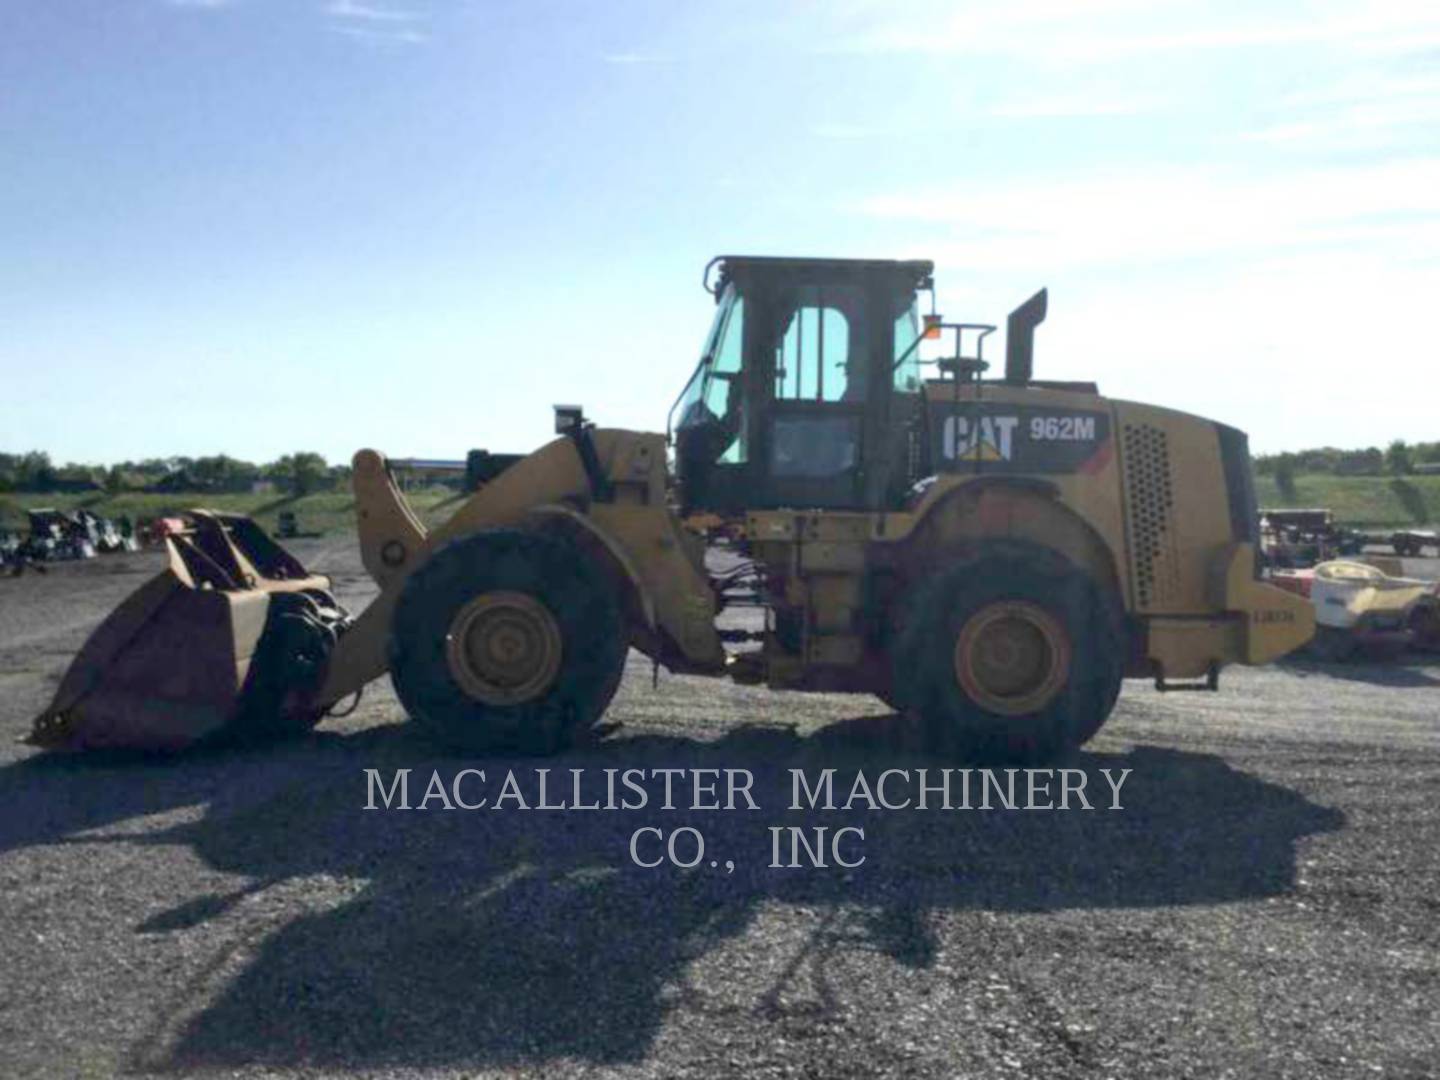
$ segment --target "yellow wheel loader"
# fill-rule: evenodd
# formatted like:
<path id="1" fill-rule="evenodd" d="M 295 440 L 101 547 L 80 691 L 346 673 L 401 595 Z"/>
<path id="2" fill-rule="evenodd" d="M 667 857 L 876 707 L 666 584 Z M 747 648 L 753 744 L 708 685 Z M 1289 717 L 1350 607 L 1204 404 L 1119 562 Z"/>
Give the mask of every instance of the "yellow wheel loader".
<path id="1" fill-rule="evenodd" d="M 501 463 L 446 524 L 428 533 L 408 507 L 377 452 L 361 451 L 353 462 L 360 548 L 380 593 L 353 621 L 315 578 L 246 519 L 197 512 L 169 544 L 170 568 L 115 611 L 81 651 L 31 737 L 42 746 L 177 748 L 199 741 L 303 730 L 387 671 L 409 716 L 443 742 L 468 752 L 552 753 L 596 726 L 616 689 L 631 646 L 667 668 L 786 689 L 874 693 L 917 721 L 938 753 L 1039 758 L 1085 743 L 1106 721 L 1126 676 L 1151 677 L 1160 689 L 1215 689 L 1222 665 L 1271 661 L 1309 640 L 1314 628 L 1310 605 L 1257 579 L 1258 528 L 1246 437 L 1236 429 L 1175 411 L 1102 397 L 1093 384 L 1032 378 L 1033 333 L 1047 311 L 1043 290 L 1009 316 L 1004 373 L 991 379 L 982 346 L 994 327 L 921 315 L 921 297 L 934 294 L 930 262 L 729 257 L 712 260 L 704 279 L 718 306 L 697 367 L 671 411 L 667 435 L 593 427 L 577 407 L 557 407 L 557 438 L 530 455 Z M 753 629 L 719 629 L 716 616 L 737 605 L 760 609 Z"/>

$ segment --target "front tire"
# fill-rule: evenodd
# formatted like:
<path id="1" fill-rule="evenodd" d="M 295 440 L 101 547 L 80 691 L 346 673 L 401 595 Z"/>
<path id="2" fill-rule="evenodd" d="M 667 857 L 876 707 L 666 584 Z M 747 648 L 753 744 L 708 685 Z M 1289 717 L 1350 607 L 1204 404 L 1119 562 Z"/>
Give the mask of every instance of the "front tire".
<path id="1" fill-rule="evenodd" d="M 1031 761 L 1053 758 L 1085 743 L 1100 729 L 1115 705 L 1123 675 L 1123 631 L 1119 604 L 1089 576 L 1048 550 L 1026 545 L 952 567 L 921 585 L 894 654 L 895 690 L 919 717 L 928 746 L 941 755 L 983 760 Z"/>
<path id="2" fill-rule="evenodd" d="M 493 529 L 463 537 L 439 549 L 404 584 L 392 621 L 389 655 L 393 684 L 410 717 L 437 740 L 462 751 L 549 755 L 560 751 L 598 720 L 616 691 L 628 646 L 615 589 L 599 568 L 563 539 L 515 529 Z"/>

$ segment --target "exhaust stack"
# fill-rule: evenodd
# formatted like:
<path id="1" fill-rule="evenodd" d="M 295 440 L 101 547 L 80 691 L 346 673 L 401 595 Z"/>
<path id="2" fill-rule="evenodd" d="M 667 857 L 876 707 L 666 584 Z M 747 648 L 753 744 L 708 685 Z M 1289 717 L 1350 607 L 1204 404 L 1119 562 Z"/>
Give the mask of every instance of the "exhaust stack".
<path id="1" fill-rule="evenodd" d="M 1048 290 L 1042 289 L 1008 315 L 1007 325 L 1005 381 L 1012 383 L 1025 384 L 1031 380 L 1033 373 L 1033 354 L 1034 330 L 1046 317 L 1048 301 Z"/>

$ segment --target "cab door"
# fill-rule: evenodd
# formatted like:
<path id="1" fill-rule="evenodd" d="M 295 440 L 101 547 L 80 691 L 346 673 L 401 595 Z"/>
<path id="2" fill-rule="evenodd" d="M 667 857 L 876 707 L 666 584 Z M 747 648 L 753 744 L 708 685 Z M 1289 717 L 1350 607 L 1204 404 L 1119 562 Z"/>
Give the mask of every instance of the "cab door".
<path id="1" fill-rule="evenodd" d="M 867 399 L 871 396 L 872 343 L 867 320 L 866 292 L 859 284 L 799 284 L 775 290 L 768 312 L 766 340 L 755 344 L 766 353 L 770 400 L 758 448 L 764 461 L 768 505 L 803 508 L 853 508 L 862 504 Z"/>

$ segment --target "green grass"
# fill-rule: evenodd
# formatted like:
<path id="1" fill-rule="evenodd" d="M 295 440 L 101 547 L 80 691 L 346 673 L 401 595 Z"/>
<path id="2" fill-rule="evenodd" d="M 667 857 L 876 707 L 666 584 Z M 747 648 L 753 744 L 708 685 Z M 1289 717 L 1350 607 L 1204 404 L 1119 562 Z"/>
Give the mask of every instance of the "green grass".
<path id="1" fill-rule="evenodd" d="M 1281 495 L 1272 477 L 1257 477 L 1257 497 L 1261 507 L 1329 508 L 1333 511 L 1338 522 L 1353 526 L 1400 527 L 1440 521 L 1440 476 L 1378 477 L 1337 476 L 1322 473 L 1296 476 L 1294 498 Z"/>
<path id="2" fill-rule="evenodd" d="M 187 509 L 197 507 L 251 515 L 265 530 L 274 532 L 280 511 L 294 511 L 299 528 L 305 532 L 332 533 L 354 531 L 354 498 L 349 492 L 328 492 L 295 498 L 276 494 L 241 494 L 151 493 L 129 492 L 120 494 L 88 493 L 77 495 L 20 493 L 0 494 L 0 528 L 23 532 L 28 526 L 24 510 L 43 507 L 66 509 L 84 508 L 106 518 L 127 515 L 134 521 L 177 514 Z M 411 506 L 427 525 L 446 519 L 460 504 L 456 492 L 443 488 L 429 488 L 406 493 Z"/>

